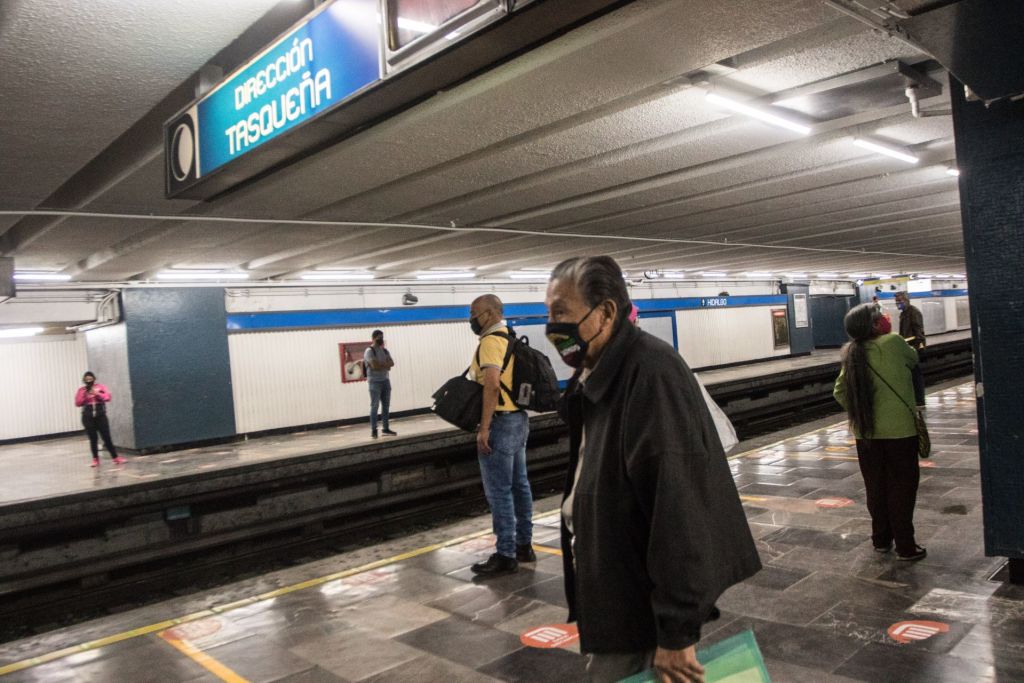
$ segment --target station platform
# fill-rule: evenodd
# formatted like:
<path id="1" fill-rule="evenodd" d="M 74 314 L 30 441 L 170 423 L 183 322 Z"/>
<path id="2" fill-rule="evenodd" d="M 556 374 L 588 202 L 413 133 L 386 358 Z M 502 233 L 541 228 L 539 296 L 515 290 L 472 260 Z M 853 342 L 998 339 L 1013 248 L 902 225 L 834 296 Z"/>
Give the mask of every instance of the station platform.
<path id="1" fill-rule="evenodd" d="M 480 581 L 467 568 L 493 550 L 487 516 L 199 594 L 129 611 L 0 646 L 0 678 L 4 681 L 562 681 L 583 679 L 584 660 L 566 618 L 558 543 L 558 499 L 553 496 L 536 502 L 535 535 L 538 562 L 508 576 Z M 718 602 L 723 617 L 704 629 L 705 646 L 747 629 L 754 630 L 773 681 L 841 683 L 847 681 L 999 681 L 1024 679 L 1024 588 L 990 580 L 1002 561 L 984 556 L 973 384 L 967 383 L 930 393 L 927 406 L 935 454 L 924 464 L 915 520 L 919 542 L 929 549 L 926 560 L 907 564 L 873 552 L 854 446 L 844 424 L 833 424 L 729 458 L 765 568 L 753 578 L 729 590 Z"/>
<path id="2" fill-rule="evenodd" d="M 349 425 L 251 438 L 231 443 L 142 456 L 125 455 L 129 463 L 119 468 L 102 452 L 100 468 L 91 469 L 87 441 L 81 436 L 0 446 L 0 464 L 6 472 L 4 485 L 0 489 L 0 509 L 12 506 L 27 510 L 73 496 L 86 500 L 102 496 L 105 490 L 129 487 L 194 483 L 198 479 L 262 469 L 292 460 L 298 465 L 331 455 L 356 452 L 376 452 L 383 448 L 401 455 L 425 442 L 449 436 L 458 442 L 463 434 L 435 416 L 428 414 L 392 420 L 399 437 L 371 440 L 366 424 Z M 797 371 L 829 368 L 839 362 L 839 349 L 826 349 L 804 356 L 765 361 L 699 372 L 699 376 L 714 396 L 717 385 L 741 385 L 737 392 L 754 380 L 761 382 Z M 934 347 L 971 338 L 968 330 L 931 337 Z M 533 418 L 539 428 L 546 425 L 542 415 Z"/>

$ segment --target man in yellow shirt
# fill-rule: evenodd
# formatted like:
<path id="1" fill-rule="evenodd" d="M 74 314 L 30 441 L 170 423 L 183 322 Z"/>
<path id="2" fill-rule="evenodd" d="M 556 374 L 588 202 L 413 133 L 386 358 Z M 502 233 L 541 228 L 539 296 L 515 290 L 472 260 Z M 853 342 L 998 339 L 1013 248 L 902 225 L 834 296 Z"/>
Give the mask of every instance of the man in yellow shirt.
<path id="1" fill-rule="evenodd" d="M 475 564 L 471 568 L 474 573 L 482 575 L 497 575 L 517 571 L 519 562 L 535 562 L 536 557 L 532 547 L 532 494 L 526 471 L 526 446 L 529 429 L 528 415 L 511 400 L 514 358 L 508 353 L 510 330 L 503 319 L 503 304 L 497 296 L 488 294 L 474 299 L 470 311 L 470 325 L 481 341 L 471 363 L 472 376 L 483 386 L 481 420 L 477 439 L 478 453 L 484 490 L 492 512 L 492 527 L 497 538 L 496 551 L 487 561 Z"/>

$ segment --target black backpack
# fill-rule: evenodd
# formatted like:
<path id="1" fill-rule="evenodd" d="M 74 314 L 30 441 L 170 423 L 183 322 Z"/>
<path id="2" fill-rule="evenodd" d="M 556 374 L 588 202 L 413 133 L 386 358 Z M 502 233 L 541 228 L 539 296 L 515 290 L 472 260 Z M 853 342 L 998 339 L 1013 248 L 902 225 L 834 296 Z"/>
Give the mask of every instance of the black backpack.
<path id="1" fill-rule="evenodd" d="M 502 381 L 502 387 L 518 408 L 541 412 L 556 410 L 560 396 L 558 381 L 550 361 L 546 355 L 530 346 L 528 336 L 517 337 L 513 330 L 512 334 L 497 332 L 492 333 L 509 341 L 501 372 L 505 371 L 511 358 L 516 359 L 513 368 L 512 386 L 508 387 Z"/>

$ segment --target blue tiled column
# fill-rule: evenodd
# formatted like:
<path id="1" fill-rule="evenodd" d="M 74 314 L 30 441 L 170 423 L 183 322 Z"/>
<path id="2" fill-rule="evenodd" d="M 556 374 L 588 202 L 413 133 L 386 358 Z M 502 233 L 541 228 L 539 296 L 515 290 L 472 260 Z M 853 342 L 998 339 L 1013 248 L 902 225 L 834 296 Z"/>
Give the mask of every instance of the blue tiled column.
<path id="1" fill-rule="evenodd" d="M 967 102 L 962 85 L 953 79 L 951 87 L 965 245 L 978 391 L 979 438 L 986 555 L 1011 557 L 1011 572 L 1019 580 L 1024 559 L 1024 408 L 1020 398 L 1024 369 L 1024 218 L 1024 103 L 1000 102 L 987 107 L 981 102 Z"/>
<path id="2" fill-rule="evenodd" d="M 229 438 L 236 435 L 223 288 L 130 288 L 122 292 L 124 324 L 87 333 L 90 364 L 114 381 L 115 401 L 111 406 L 111 421 L 116 445 L 138 451 Z"/>

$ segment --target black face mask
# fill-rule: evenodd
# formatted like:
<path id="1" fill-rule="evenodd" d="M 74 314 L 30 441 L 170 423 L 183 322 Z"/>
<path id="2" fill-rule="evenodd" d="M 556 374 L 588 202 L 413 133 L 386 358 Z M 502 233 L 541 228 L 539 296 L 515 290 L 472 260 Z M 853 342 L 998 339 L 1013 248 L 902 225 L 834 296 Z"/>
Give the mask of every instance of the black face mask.
<path id="1" fill-rule="evenodd" d="M 479 321 L 477 317 L 472 317 L 470 320 L 471 329 L 474 334 L 478 336 L 483 332 L 483 328 Z"/>
<path id="2" fill-rule="evenodd" d="M 600 330 L 588 340 L 581 338 L 579 327 L 593 312 L 597 308 L 595 304 L 581 320 L 575 323 L 561 322 L 549 322 L 546 326 L 546 335 L 551 344 L 555 347 L 564 362 L 571 367 L 576 368 L 582 367 L 589 347 L 589 343 L 600 334 Z"/>
<path id="3" fill-rule="evenodd" d="M 383 346 L 384 342 L 383 338 L 378 338 L 374 340 L 375 345 L 379 346 Z"/>

